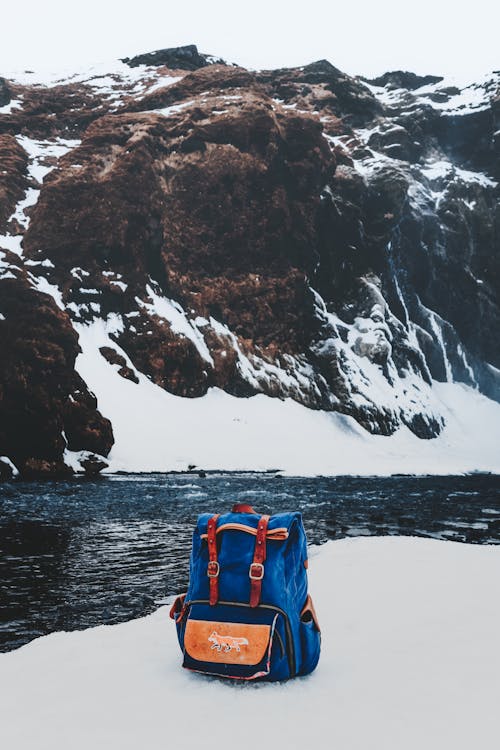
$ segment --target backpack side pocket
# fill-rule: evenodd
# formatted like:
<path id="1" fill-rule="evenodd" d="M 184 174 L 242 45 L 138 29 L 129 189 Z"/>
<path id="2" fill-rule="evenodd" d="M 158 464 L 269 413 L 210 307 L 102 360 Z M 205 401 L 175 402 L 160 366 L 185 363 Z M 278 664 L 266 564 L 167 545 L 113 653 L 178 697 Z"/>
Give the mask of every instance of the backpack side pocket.
<path id="1" fill-rule="evenodd" d="M 321 644 L 321 633 L 317 617 L 311 597 L 308 595 L 304 606 L 300 614 L 300 635 L 302 658 L 299 674 L 304 675 L 308 674 L 314 670 L 318 663 L 320 654 Z"/>
<path id="2" fill-rule="evenodd" d="M 186 602 L 186 592 L 176 597 L 169 612 L 170 618 L 174 620 L 176 627 L 177 635 L 180 646 L 182 650 L 184 646 L 184 634 L 187 611 Z"/>

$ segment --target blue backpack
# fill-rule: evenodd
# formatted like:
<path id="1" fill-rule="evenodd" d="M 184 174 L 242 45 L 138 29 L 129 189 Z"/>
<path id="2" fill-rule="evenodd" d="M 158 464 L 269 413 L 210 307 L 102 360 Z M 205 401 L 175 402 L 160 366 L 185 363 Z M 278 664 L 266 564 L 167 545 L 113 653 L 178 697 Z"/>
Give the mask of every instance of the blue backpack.
<path id="1" fill-rule="evenodd" d="M 284 513 L 271 516 L 256 514 L 248 504 L 236 504 L 230 513 L 219 515 L 201 514 L 194 531 L 190 565 L 190 580 L 187 593 L 176 599 L 169 614 L 175 622 L 185 668 L 198 672 L 240 680 L 282 680 L 312 672 L 319 660 L 321 635 L 313 605 L 307 590 L 307 550 L 306 537 L 300 512 Z"/>

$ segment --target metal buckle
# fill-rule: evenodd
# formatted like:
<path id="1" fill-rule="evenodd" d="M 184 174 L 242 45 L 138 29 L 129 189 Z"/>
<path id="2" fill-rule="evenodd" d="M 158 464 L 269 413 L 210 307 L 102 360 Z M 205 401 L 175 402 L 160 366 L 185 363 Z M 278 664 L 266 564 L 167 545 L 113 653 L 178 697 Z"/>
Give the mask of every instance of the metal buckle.
<path id="1" fill-rule="evenodd" d="M 253 562 L 250 567 L 249 570 L 249 578 L 252 580 L 262 580 L 264 576 L 264 565 L 260 563 L 257 563 Z M 253 571 L 254 568 L 258 568 L 260 572 L 260 574 L 254 574 Z"/>
<path id="2" fill-rule="evenodd" d="M 220 570 L 220 566 L 218 562 L 216 561 L 211 561 L 208 563 L 207 572 L 207 576 L 210 578 L 215 578 L 219 576 Z"/>

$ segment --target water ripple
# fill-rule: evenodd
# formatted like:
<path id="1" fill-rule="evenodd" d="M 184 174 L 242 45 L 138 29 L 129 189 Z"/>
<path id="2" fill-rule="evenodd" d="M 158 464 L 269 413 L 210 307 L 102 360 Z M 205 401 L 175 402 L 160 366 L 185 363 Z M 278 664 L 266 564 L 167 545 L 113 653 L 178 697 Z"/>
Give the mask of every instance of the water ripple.
<path id="1" fill-rule="evenodd" d="M 138 617 L 156 608 L 167 596 L 186 588 L 192 531 L 198 512 L 224 512 L 235 502 L 248 498 L 261 513 L 301 510 L 310 543 L 321 544 L 328 539 L 362 535 L 414 535 L 481 544 L 500 544 L 500 478 L 495 476 L 358 478 L 287 478 L 271 475 L 238 474 L 198 477 L 177 475 L 119 476 L 93 481 L 10 483 L 0 485 L 0 650 L 11 650 L 40 635 L 62 629 L 69 630 Z"/>

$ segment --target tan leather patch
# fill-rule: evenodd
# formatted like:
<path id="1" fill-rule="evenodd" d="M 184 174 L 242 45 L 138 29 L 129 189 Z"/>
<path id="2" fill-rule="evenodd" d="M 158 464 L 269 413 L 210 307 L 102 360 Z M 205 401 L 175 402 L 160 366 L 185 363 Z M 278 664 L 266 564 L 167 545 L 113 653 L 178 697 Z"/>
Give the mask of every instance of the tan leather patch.
<path id="1" fill-rule="evenodd" d="M 219 622 L 189 619 L 186 625 L 184 640 L 184 647 L 188 654 L 193 658 L 200 661 L 232 664 L 253 665 L 259 664 L 263 659 L 269 646 L 271 625 L 262 624 L 223 623 Z"/>

